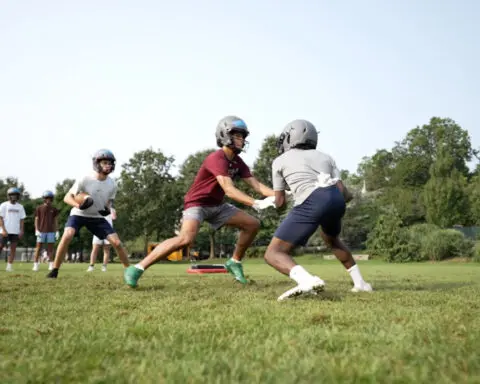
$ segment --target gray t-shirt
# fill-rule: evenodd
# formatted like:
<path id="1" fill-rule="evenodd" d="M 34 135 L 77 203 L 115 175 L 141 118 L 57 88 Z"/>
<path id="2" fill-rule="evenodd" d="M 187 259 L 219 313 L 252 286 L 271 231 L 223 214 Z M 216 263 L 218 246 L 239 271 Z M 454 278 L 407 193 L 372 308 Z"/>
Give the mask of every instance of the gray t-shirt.
<path id="1" fill-rule="evenodd" d="M 88 193 L 92 198 L 94 202 L 92 206 L 84 210 L 81 210 L 76 208 L 72 208 L 70 214 L 73 215 L 88 217 L 94 217 L 103 218 L 103 216 L 99 214 L 98 210 L 102 210 L 108 205 L 110 201 L 115 199 L 117 190 L 117 186 L 114 180 L 107 176 L 106 180 L 98 180 L 96 177 L 96 173 L 93 173 L 84 177 L 77 179 L 69 191 L 69 193 L 75 195 L 80 192 Z"/>
<path id="2" fill-rule="evenodd" d="M 332 157 L 327 154 L 314 149 L 305 150 L 293 148 L 284 153 L 273 161 L 272 166 L 272 170 L 273 190 L 278 191 L 285 190 L 288 186 L 293 194 L 295 206 L 304 202 L 313 191 L 319 187 L 327 187 L 336 184 L 340 179 L 340 173 Z"/>

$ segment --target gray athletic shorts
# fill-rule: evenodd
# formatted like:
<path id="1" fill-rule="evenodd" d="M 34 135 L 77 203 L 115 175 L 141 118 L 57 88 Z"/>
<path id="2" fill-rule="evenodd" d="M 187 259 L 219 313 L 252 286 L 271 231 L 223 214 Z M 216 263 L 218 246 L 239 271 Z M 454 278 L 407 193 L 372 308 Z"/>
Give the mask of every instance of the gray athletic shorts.
<path id="1" fill-rule="evenodd" d="M 205 220 L 215 231 L 221 227 L 234 215 L 240 210 L 233 205 L 226 203 L 223 204 L 218 206 L 204 207 L 197 206 L 195 207 L 191 207 L 183 211 L 183 219 L 197 220 L 201 223 Z"/>

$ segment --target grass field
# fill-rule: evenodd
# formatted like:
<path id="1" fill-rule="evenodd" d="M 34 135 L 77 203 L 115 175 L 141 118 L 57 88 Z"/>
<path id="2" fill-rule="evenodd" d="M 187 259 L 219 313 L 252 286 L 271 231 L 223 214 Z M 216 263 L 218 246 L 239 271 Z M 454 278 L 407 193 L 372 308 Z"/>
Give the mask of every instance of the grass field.
<path id="1" fill-rule="evenodd" d="M 453 263 L 394 265 L 371 261 L 359 263 L 364 277 L 374 285 L 375 293 L 350 294 L 350 278 L 338 262 L 317 260 L 308 256 L 296 259 L 327 282 L 327 291 L 320 296 L 278 303 L 275 298 L 293 285 L 292 280 L 275 273 L 261 261 L 245 261 L 245 271 L 255 282 L 247 287 L 238 286 L 228 275 L 186 275 L 187 265 L 156 265 L 145 273 L 136 291 L 123 286 L 121 265 L 110 265 L 108 273 L 101 273 L 99 264 L 93 273 L 86 274 L 87 264 L 64 264 L 57 280 L 46 280 L 46 265 L 38 274 L 31 271 L 32 264 L 15 263 L 13 273 L 4 272 L 5 264 L 0 264 L 1 315 L 0 334 L 0 383 L 342 383 L 480 383 L 480 263 Z"/>

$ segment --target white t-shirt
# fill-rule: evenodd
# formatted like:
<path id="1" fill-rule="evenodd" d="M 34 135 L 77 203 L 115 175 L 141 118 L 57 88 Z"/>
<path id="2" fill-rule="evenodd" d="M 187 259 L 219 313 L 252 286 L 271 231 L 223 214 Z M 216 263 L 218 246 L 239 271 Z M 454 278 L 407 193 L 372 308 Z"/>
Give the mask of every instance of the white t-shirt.
<path id="1" fill-rule="evenodd" d="M 88 217 L 95 217 L 102 218 L 104 217 L 97 212 L 108 206 L 110 201 L 115 199 L 117 190 L 117 186 L 115 182 L 112 178 L 107 176 L 106 180 L 98 180 L 95 173 L 93 173 L 76 180 L 74 184 L 68 192 L 74 195 L 81 192 L 89 193 L 95 203 L 87 209 L 83 210 L 72 208 L 70 214 L 73 215 Z"/>
<path id="2" fill-rule="evenodd" d="M 18 235 L 21 229 L 20 225 L 20 221 L 26 218 L 26 214 L 23 206 L 19 203 L 12 204 L 9 200 L 0 204 L 0 215 L 4 222 L 5 228 L 9 234 L 13 234 Z"/>

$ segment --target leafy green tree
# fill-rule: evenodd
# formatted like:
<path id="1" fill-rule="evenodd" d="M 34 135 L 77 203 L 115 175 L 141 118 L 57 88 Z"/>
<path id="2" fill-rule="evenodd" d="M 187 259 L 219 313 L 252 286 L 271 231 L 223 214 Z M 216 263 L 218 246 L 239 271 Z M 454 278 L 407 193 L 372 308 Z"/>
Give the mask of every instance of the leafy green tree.
<path id="1" fill-rule="evenodd" d="M 181 198 L 175 178 L 171 174 L 174 158 L 166 156 L 160 151 L 155 151 L 150 148 L 135 153 L 128 163 L 122 165 L 122 172 L 118 181 L 119 189 L 116 200 L 116 205 L 119 212 L 118 222 L 122 227 L 122 236 L 126 239 L 133 239 L 140 235 L 144 236 L 144 251 L 147 251 L 149 241 L 154 238 L 169 237 L 173 235 L 178 214 L 181 204 Z"/>
<path id="2" fill-rule="evenodd" d="M 469 201 L 466 192 L 466 178 L 457 167 L 455 157 L 451 155 L 450 150 L 446 148 L 439 151 L 435 161 L 430 168 L 430 178 L 425 187 L 424 192 L 424 196 L 427 222 L 444 228 L 452 226 L 456 224 L 462 225 L 466 223 L 470 215 L 469 208 Z"/>

